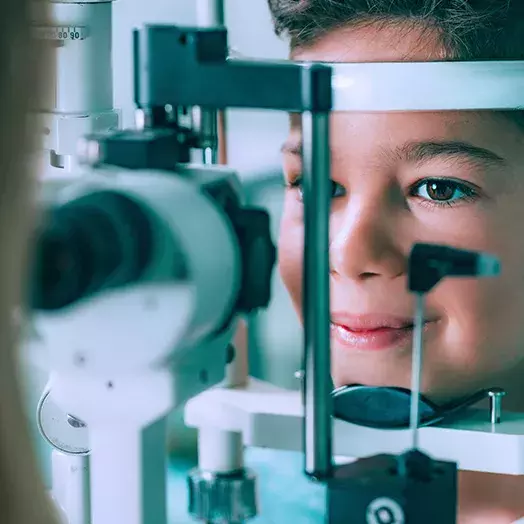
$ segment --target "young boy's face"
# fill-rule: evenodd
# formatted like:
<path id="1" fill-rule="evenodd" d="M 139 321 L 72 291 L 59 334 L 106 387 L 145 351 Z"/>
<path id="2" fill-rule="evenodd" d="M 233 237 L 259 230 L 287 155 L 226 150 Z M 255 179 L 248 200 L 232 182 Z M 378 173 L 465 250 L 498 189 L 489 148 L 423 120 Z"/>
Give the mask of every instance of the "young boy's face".
<path id="1" fill-rule="evenodd" d="M 456 112 L 428 113 L 339 113 L 332 116 L 331 146 L 332 154 L 332 207 L 330 227 L 332 338 L 332 371 L 335 384 L 410 385 L 413 297 L 407 292 L 406 265 L 410 248 L 417 242 L 437 243 L 496 254 L 502 262 L 502 276 L 492 279 L 446 279 L 427 296 L 423 390 L 438 401 L 494 385 L 508 388 L 510 405 L 524 398 L 524 308 L 524 183 L 524 131 L 506 117 L 496 113 Z M 421 42 L 421 32 L 368 27 L 335 31 L 309 48 L 295 51 L 293 59 L 340 62 L 417 61 L 444 59 L 438 41 L 427 34 Z M 288 183 L 279 247 L 281 275 L 300 316 L 302 288 L 303 212 L 299 182 L 301 163 L 296 151 L 300 142 L 300 126 L 294 121 L 284 152 L 285 175 Z"/>

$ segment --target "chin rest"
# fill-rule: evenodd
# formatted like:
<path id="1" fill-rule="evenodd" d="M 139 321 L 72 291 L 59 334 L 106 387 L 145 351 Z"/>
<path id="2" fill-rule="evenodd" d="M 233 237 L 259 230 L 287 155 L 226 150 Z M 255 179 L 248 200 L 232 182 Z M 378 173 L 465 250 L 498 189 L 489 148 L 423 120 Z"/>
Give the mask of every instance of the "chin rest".
<path id="1" fill-rule="evenodd" d="M 341 387 L 334 390 L 332 394 L 334 403 L 334 416 L 344 421 L 358 425 L 378 429 L 406 429 L 410 427 L 410 413 L 411 393 L 409 389 L 397 387 L 383 387 L 367 386 L 355 384 Z M 439 406 L 420 394 L 419 403 L 419 427 L 426 427 L 466 417 L 466 409 L 489 397 L 491 389 L 484 389 L 473 394 L 444 404 Z"/>

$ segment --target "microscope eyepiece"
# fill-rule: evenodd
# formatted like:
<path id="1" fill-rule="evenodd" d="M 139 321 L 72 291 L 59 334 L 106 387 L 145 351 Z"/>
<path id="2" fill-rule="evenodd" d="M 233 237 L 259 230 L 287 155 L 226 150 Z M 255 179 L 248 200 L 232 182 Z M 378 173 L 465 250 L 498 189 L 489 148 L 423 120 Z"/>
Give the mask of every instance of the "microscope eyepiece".
<path id="1" fill-rule="evenodd" d="M 31 280 L 30 303 L 32 309 L 49 311 L 61 309 L 102 290 L 131 283 L 139 279 L 147 267 L 152 256 L 153 244 L 153 230 L 149 218 L 139 204 L 120 194 L 109 191 L 98 191 L 49 210 L 37 240 L 35 263 Z"/>

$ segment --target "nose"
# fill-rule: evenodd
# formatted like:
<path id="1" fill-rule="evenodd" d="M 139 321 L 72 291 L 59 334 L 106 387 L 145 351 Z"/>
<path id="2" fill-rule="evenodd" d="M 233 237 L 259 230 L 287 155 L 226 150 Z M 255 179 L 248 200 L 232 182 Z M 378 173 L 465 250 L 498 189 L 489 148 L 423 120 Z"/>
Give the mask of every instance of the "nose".
<path id="1" fill-rule="evenodd" d="M 375 277 L 380 277 L 392 279 L 405 274 L 407 266 L 407 258 L 401 248 L 400 228 L 396 228 L 395 217 L 375 205 L 355 210 L 346 210 L 341 217 L 332 220 L 331 227 L 330 261 L 332 274 L 356 280 L 363 280 Z"/>

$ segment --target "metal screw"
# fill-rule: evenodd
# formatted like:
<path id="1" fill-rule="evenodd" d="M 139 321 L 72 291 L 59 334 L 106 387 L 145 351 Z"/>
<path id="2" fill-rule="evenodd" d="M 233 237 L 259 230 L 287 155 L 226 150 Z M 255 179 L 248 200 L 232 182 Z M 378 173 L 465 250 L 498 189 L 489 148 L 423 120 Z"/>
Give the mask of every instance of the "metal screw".
<path id="1" fill-rule="evenodd" d="M 67 415 L 67 421 L 71 427 L 76 428 L 83 428 L 87 425 L 75 417 L 71 415 Z"/>
<path id="2" fill-rule="evenodd" d="M 502 406 L 502 398 L 507 394 L 504 390 L 500 388 L 493 388 L 488 392 L 490 399 L 490 420 L 492 424 L 498 424 L 501 422 Z"/>
<path id="3" fill-rule="evenodd" d="M 142 131 L 145 129 L 146 125 L 146 115 L 143 109 L 137 109 L 134 114 L 135 127 L 138 131 Z"/>
<path id="4" fill-rule="evenodd" d="M 100 144 L 95 140 L 81 139 L 78 144 L 78 154 L 80 161 L 86 164 L 93 166 L 100 162 L 101 157 Z"/>
<path id="5" fill-rule="evenodd" d="M 85 356 L 84 356 L 81 354 L 76 354 L 74 358 L 74 363 L 78 366 L 82 366 L 85 364 L 86 360 Z"/>
<path id="6" fill-rule="evenodd" d="M 171 104 L 167 104 L 164 108 L 167 119 L 171 122 L 174 121 L 175 117 L 175 113 L 174 108 Z"/>
<path id="7" fill-rule="evenodd" d="M 294 373 L 294 377 L 298 380 L 303 380 L 305 376 L 305 371 L 303 370 L 298 370 Z"/>

